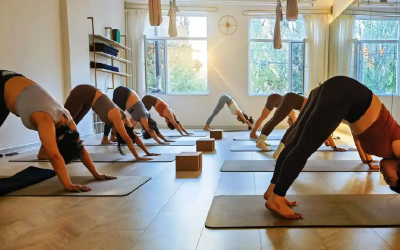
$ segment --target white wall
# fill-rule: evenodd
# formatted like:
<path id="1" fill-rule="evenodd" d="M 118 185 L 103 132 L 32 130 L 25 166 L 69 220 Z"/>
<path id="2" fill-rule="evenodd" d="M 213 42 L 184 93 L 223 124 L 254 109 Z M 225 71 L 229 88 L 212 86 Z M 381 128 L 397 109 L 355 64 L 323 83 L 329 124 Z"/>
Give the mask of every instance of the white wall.
<path id="1" fill-rule="evenodd" d="M 209 95 L 196 96 L 190 95 L 158 95 L 163 99 L 172 107 L 184 126 L 189 126 L 202 127 L 215 107 L 221 95 L 226 93 L 231 96 L 245 113 L 252 116 L 256 120 L 259 116 L 267 100 L 267 96 L 249 96 L 248 89 L 248 33 L 249 17 L 242 15 L 243 10 L 253 10 L 261 7 L 243 6 L 230 6 L 224 5 L 218 7 L 220 11 L 208 13 L 208 73 Z M 229 110 L 225 107 L 212 123 L 212 127 L 238 127 L 246 128 L 246 126 L 239 122 L 231 114 Z M 237 20 L 237 29 L 235 33 L 231 35 L 225 35 L 221 33 L 218 27 L 218 22 L 223 15 L 231 15 Z M 152 116 L 158 122 L 160 126 L 165 126 L 165 122 L 152 110 Z M 286 119 L 279 125 L 287 127 Z M 140 92 L 141 95 L 145 94 L 143 87 Z M 271 113 L 266 121 L 272 117 Z"/>
<path id="2" fill-rule="evenodd" d="M 0 69 L 8 69 L 22 74 L 36 82 L 42 86 L 61 101 L 63 94 L 62 59 L 60 21 L 59 1 L 53 0 L 1 0 L 0 9 L 0 28 L 1 32 L 0 47 Z M 0 148 L 4 148 L 31 143 L 39 141 L 37 132 L 31 131 L 25 128 L 19 118 L 11 113 L 0 130 Z"/>
<path id="3" fill-rule="evenodd" d="M 91 21 L 86 17 L 94 17 L 94 28 L 95 34 L 105 35 L 105 27 L 110 27 L 120 29 L 121 34 L 125 34 L 125 27 L 124 4 L 124 0 L 62 0 L 66 10 L 66 19 L 63 20 L 64 25 L 68 26 L 68 33 L 65 39 L 68 46 L 69 59 L 69 63 L 66 67 L 66 74 L 70 79 L 65 86 L 66 90 L 71 90 L 76 86 L 82 84 L 88 84 L 95 85 L 94 80 L 94 71 L 89 68 L 89 63 L 93 57 L 89 50 L 89 35 L 92 31 Z M 107 86 L 112 88 L 111 75 L 103 73 L 98 73 L 97 78 L 98 88 L 112 97 L 112 90 L 107 90 Z M 89 134 L 93 133 L 93 118 L 91 110 L 80 123 L 77 128 L 81 134 Z M 111 64 L 110 60 L 107 61 L 106 58 L 96 57 L 96 61 Z M 123 72 L 125 69 L 124 65 L 114 64 L 120 67 Z M 119 84 L 120 77 L 115 77 L 117 87 Z"/>

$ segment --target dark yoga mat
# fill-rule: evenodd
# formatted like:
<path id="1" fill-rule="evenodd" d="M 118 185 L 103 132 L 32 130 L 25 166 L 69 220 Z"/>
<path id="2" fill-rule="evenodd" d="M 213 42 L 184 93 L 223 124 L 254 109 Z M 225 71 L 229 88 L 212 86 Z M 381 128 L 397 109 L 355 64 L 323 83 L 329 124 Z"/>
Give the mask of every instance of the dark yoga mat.
<path id="1" fill-rule="evenodd" d="M 265 151 L 257 147 L 256 144 L 252 144 L 246 145 L 248 144 L 242 145 L 238 145 L 232 144 L 234 145 L 231 145 L 230 151 L 235 152 L 268 152 L 270 151 Z M 323 145 L 316 151 L 329 151 L 336 152 L 330 147 L 326 147 L 328 146 Z M 345 149 L 349 151 L 356 151 L 357 149 L 339 145 L 337 146 Z M 270 145 L 272 146 L 267 146 L 270 150 L 271 151 L 275 151 L 278 147 L 278 145 Z"/>
<path id="2" fill-rule="evenodd" d="M 154 160 L 148 161 L 137 161 L 131 153 L 126 153 L 126 155 L 124 156 L 118 153 L 90 153 L 90 156 L 93 162 L 108 162 L 112 163 L 135 162 L 171 162 L 175 161 L 175 156 L 178 154 L 174 153 L 164 153 L 159 156 L 146 156 L 146 159 L 147 158 L 151 158 Z M 33 155 L 29 155 L 24 157 L 11 160 L 9 161 L 12 162 L 48 162 L 48 160 L 38 160 L 36 156 L 38 156 L 35 154 Z M 80 162 L 80 160 L 74 160 L 74 162 Z M 145 157 L 144 154 L 140 156 Z"/>
<path id="3" fill-rule="evenodd" d="M 0 196 L 2 196 L 15 191 L 31 186 L 49 179 L 56 176 L 56 172 L 53 170 L 39 168 L 31 166 L 23 170 L 10 177 L 0 178 Z"/>
<path id="4" fill-rule="evenodd" d="M 192 146 L 196 145 L 196 142 L 194 141 L 179 141 L 171 142 L 167 144 L 161 144 L 161 145 L 156 142 L 149 142 L 143 141 L 144 145 L 147 146 Z M 117 145 L 117 143 L 113 144 L 101 144 L 101 142 L 87 142 L 89 143 L 84 143 L 85 146 L 112 146 L 116 147 Z"/>
<path id="5" fill-rule="evenodd" d="M 241 135 L 234 136 L 233 140 L 240 141 L 256 141 L 256 139 L 254 139 L 250 138 L 248 134 L 247 135 L 243 135 L 239 136 Z M 283 137 L 283 135 L 270 135 L 269 137 L 268 135 L 267 141 L 270 140 L 281 140 Z"/>
<path id="6" fill-rule="evenodd" d="M 209 135 L 209 133 L 207 132 L 193 132 L 187 131 L 190 133 L 192 133 L 192 135 L 182 136 L 177 132 L 173 133 L 163 133 L 161 134 L 165 137 L 205 137 Z M 142 135 L 143 134 L 139 134 L 140 138 Z"/>
<path id="7" fill-rule="evenodd" d="M 91 176 L 71 176 L 71 182 L 77 184 L 86 185 L 92 188 L 92 191 L 88 192 L 69 192 L 65 191 L 64 187 L 56 176 L 50 179 L 29 187 L 20 190 L 12 193 L 8 194 L 8 196 L 84 196 L 88 197 L 95 196 L 125 196 L 131 193 L 151 179 L 150 177 L 140 176 L 121 176 L 117 178 L 119 179 L 104 181 L 96 180 Z"/>
<path id="8" fill-rule="evenodd" d="M 360 160 L 308 160 L 302 172 L 377 172 L 380 170 L 373 170 L 369 168 L 367 164 L 363 164 Z M 225 161 L 220 170 L 222 172 L 274 172 L 276 162 L 273 160 L 225 160 Z"/>
<path id="9" fill-rule="evenodd" d="M 262 195 L 257 196 L 253 195 L 245 196 L 218 196 L 214 197 L 207 219 L 205 224 L 207 228 L 258 228 L 281 227 L 385 227 L 395 227 L 400 226 L 400 195 L 307 195 L 287 196 L 288 200 L 293 200 L 297 201 L 297 206 L 293 207 L 293 211 L 302 213 L 302 219 L 296 220 L 288 220 L 265 208 L 265 201 Z"/>

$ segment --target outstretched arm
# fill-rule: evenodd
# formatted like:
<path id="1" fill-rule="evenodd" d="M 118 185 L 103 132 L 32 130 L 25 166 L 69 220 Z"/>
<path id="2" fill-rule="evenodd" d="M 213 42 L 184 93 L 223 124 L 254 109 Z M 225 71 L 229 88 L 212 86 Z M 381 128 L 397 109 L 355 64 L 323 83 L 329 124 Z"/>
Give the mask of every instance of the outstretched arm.
<path id="1" fill-rule="evenodd" d="M 141 123 L 144 128 L 157 143 L 162 144 L 162 143 L 159 139 L 156 134 L 150 127 L 148 121 L 149 120 L 145 118 L 141 118 Z"/>
<path id="2" fill-rule="evenodd" d="M 346 150 L 347 149 L 337 147 L 332 137 L 333 136 L 329 136 L 327 140 L 329 142 L 329 146 L 331 146 L 331 148 L 335 151 L 341 152 L 345 152 Z"/>
<path id="3" fill-rule="evenodd" d="M 180 127 L 174 118 L 174 117 L 172 113 L 172 112 L 169 111 L 167 116 L 166 117 L 169 121 L 170 122 L 171 122 L 178 132 L 183 136 L 184 136 L 184 135 Z"/>
<path id="4" fill-rule="evenodd" d="M 264 120 L 267 118 L 271 111 L 268 109 L 264 107 L 262 111 L 261 115 L 257 120 L 255 124 L 251 133 L 254 133 L 254 135 L 259 128 Z"/>
<path id="5" fill-rule="evenodd" d="M 145 152 L 147 156 L 157 156 L 161 154 L 151 153 L 150 153 L 140 138 L 137 136 L 135 139 L 135 143 Z"/>
<path id="6" fill-rule="evenodd" d="M 378 162 L 372 159 L 372 156 L 363 151 L 363 150 L 359 141 L 357 137 L 353 133 L 353 138 L 359 154 L 360 158 L 361 159 L 363 163 L 367 163 L 370 168 L 377 168 L 374 166 L 374 162 Z"/>
<path id="7" fill-rule="evenodd" d="M 291 110 L 291 111 L 288 116 L 291 120 L 292 124 L 296 121 L 296 115 L 294 111 L 295 110 Z"/>
<path id="8" fill-rule="evenodd" d="M 244 117 L 242 112 L 240 110 L 236 110 L 236 113 L 242 120 L 243 121 L 251 128 L 253 128 L 253 125 Z"/>

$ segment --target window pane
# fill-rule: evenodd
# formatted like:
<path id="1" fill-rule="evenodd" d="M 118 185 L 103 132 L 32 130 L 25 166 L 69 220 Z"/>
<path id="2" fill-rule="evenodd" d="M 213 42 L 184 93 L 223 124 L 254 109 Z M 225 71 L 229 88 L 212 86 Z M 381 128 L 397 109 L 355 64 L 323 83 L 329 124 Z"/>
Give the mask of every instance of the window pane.
<path id="1" fill-rule="evenodd" d="M 168 93 L 208 93 L 207 74 L 207 41 L 183 40 L 170 40 L 167 42 L 168 46 Z"/>
<path id="2" fill-rule="evenodd" d="M 177 16 L 177 25 L 178 37 L 207 37 L 207 17 L 195 17 L 181 16 Z M 150 37 L 169 37 L 168 31 L 169 27 L 169 16 L 163 16 L 163 20 L 160 26 L 156 27 L 152 27 L 149 23 L 147 23 L 144 34 Z"/>
<path id="3" fill-rule="evenodd" d="M 279 93 L 283 94 L 288 92 L 289 88 L 288 79 L 288 57 L 289 47 L 288 43 L 282 43 L 282 49 L 278 50 L 274 50 L 272 42 L 250 42 L 250 89 L 250 94 L 264 94 Z"/>
<path id="4" fill-rule="evenodd" d="M 359 76 L 360 81 L 373 91 L 376 94 L 397 94 L 397 86 L 396 82 L 397 78 L 397 43 L 364 43 L 362 47 L 362 57 L 361 61 L 362 65 L 362 70 L 360 78 Z"/>
<path id="5" fill-rule="evenodd" d="M 250 19 L 250 39 L 273 39 L 274 30 L 275 24 L 275 19 Z M 281 35 L 282 39 L 301 40 L 306 37 L 305 36 L 303 21 L 304 20 L 290 21 L 285 20 L 281 22 Z"/>
<path id="6" fill-rule="evenodd" d="M 354 33 L 354 37 L 360 40 L 397 40 L 398 38 L 399 28 L 398 30 L 399 21 L 395 20 L 356 20 L 355 23 Z"/>
<path id="7" fill-rule="evenodd" d="M 303 43 L 292 43 L 292 66 L 291 64 L 292 72 L 292 92 L 302 94 L 303 92 L 303 55 L 304 57 L 303 50 Z"/>
<path id="8" fill-rule="evenodd" d="M 152 93 L 159 92 L 165 92 L 165 83 L 164 52 L 164 48 L 165 48 L 163 40 L 147 40 L 146 47 L 146 69 L 147 91 Z"/>

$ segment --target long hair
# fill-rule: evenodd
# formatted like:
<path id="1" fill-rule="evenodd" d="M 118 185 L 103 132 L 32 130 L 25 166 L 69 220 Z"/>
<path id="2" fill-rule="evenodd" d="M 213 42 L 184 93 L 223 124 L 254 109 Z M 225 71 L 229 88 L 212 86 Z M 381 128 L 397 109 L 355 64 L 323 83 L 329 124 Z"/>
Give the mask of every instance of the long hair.
<path id="1" fill-rule="evenodd" d="M 149 114 L 148 120 L 149 128 L 157 134 L 159 134 L 159 130 L 157 124 L 157 122 L 153 119 L 152 119 Z M 151 138 L 151 136 L 149 132 L 147 131 L 146 130 L 143 126 L 142 124 L 142 131 L 143 139 L 147 139 L 146 140 Z"/>
<path id="2" fill-rule="evenodd" d="M 83 152 L 83 146 L 82 141 L 79 141 L 79 133 L 76 131 L 72 131 L 69 126 L 65 125 L 59 126 L 61 127 L 56 128 L 56 132 L 57 146 L 60 153 L 64 160 L 65 164 L 68 164 L 74 160 L 78 159 L 82 156 Z"/>
<path id="3" fill-rule="evenodd" d="M 242 113 L 246 120 L 248 120 L 250 123 L 251 124 L 253 125 L 254 124 L 254 120 L 251 115 L 250 118 L 248 115 L 243 112 Z M 241 120 L 239 116 L 238 117 L 239 119 L 242 123 L 243 124 L 246 122 L 242 120 Z M 248 129 L 249 130 L 253 129 L 249 126 Z"/>
<path id="4" fill-rule="evenodd" d="M 171 123 L 169 119 L 166 120 L 168 120 L 167 125 L 170 130 L 175 130 L 176 129 L 174 125 Z M 178 125 L 180 123 L 177 119 L 176 122 Z"/>
<path id="5" fill-rule="evenodd" d="M 117 131 L 116 133 L 117 141 L 118 143 L 117 148 L 121 155 L 125 155 L 122 150 L 122 146 L 123 146 L 127 144 L 126 142 Z M 132 140 L 134 142 L 136 138 L 133 127 L 131 127 L 125 124 L 124 126 L 126 131 L 128 135 Z"/>

